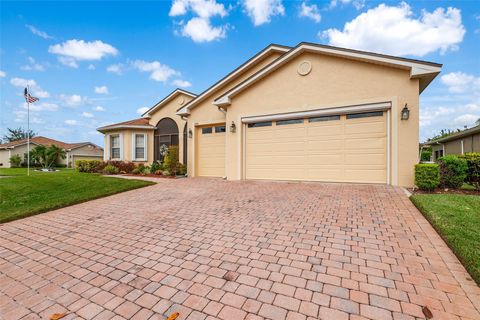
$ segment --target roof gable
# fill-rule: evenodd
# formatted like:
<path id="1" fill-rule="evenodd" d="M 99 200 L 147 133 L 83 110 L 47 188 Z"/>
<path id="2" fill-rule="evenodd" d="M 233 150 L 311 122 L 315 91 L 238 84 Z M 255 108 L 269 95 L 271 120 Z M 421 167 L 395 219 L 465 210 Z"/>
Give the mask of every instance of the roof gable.
<path id="1" fill-rule="evenodd" d="M 177 112 L 178 115 L 188 115 L 191 109 L 203 101 L 211 94 L 216 90 L 226 84 L 233 80 L 243 73 L 246 70 L 262 61 L 265 57 L 269 56 L 273 52 L 279 52 L 283 54 L 289 51 L 291 47 L 284 46 L 275 44 L 271 44 L 259 52 L 241 65 L 221 79 L 200 94 L 184 106 L 178 109 Z"/>
<path id="2" fill-rule="evenodd" d="M 197 97 L 197 95 L 188 91 L 181 89 L 177 88 L 164 98 L 153 106 L 148 110 L 144 113 L 143 112 L 142 117 L 148 117 L 152 115 L 155 112 L 163 107 L 163 106 L 176 97 L 182 94 L 186 95 L 193 98 Z"/>
<path id="3" fill-rule="evenodd" d="M 386 55 L 362 51 L 348 49 L 309 43 L 301 43 L 287 53 L 277 59 L 216 99 L 213 103 L 218 106 L 227 106 L 231 104 L 231 99 L 237 94 L 244 90 L 257 81 L 267 76 L 304 52 L 310 52 L 320 54 L 330 55 L 348 59 L 377 64 L 406 70 L 410 70 L 410 78 L 420 78 L 420 93 L 424 90 L 433 79 L 440 73 L 442 65 L 435 63 Z"/>
<path id="4" fill-rule="evenodd" d="M 105 132 L 118 129 L 126 129 L 130 128 L 141 129 L 149 129 L 153 130 L 155 127 L 151 125 L 150 126 L 149 119 L 147 118 L 139 118 L 131 120 L 122 122 L 109 125 L 98 128 L 97 131 L 101 132 Z"/>
<path id="5" fill-rule="evenodd" d="M 53 139 L 41 136 L 35 136 L 30 139 L 31 144 L 47 146 L 54 145 L 66 150 L 80 147 L 86 145 L 90 144 L 99 147 L 94 144 L 90 142 L 68 143 Z M 18 140 L 0 145 L 0 149 L 13 148 L 19 146 L 24 145 L 28 143 L 27 139 Z"/>

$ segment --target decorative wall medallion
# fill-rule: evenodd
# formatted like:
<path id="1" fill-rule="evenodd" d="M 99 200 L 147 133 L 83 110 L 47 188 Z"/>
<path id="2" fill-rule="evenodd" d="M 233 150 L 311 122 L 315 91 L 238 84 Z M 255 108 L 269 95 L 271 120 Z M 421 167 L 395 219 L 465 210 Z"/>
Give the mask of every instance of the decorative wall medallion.
<path id="1" fill-rule="evenodd" d="M 311 71 L 312 67 L 310 62 L 308 61 L 304 61 L 300 63 L 297 70 L 298 74 L 302 76 L 308 75 Z"/>
<path id="2" fill-rule="evenodd" d="M 178 102 L 179 105 L 183 105 L 185 101 L 184 97 L 182 96 L 183 97 L 179 97 Z"/>

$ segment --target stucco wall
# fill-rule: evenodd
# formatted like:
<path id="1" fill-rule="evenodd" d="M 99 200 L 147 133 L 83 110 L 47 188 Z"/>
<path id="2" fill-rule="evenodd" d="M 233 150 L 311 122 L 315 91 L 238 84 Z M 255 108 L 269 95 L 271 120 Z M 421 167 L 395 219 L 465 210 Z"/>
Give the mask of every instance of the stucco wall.
<path id="1" fill-rule="evenodd" d="M 418 161 L 419 103 L 418 95 L 419 83 L 417 79 L 410 79 L 410 71 L 311 53 L 304 53 L 232 99 L 232 105 L 228 107 L 227 118 L 227 125 L 234 121 L 237 125 L 237 133 L 227 132 L 227 152 L 226 171 L 228 179 L 242 179 L 242 169 L 241 165 L 243 128 L 240 124 L 241 117 L 344 106 L 367 103 L 392 101 L 391 118 L 391 140 L 392 144 L 391 161 L 391 181 L 393 185 L 413 186 L 413 167 Z M 299 63 L 305 60 L 311 61 L 312 71 L 306 76 L 298 76 L 297 69 Z M 407 122 L 399 120 L 400 111 L 407 102 L 410 112 L 410 118 Z"/>
<path id="2" fill-rule="evenodd" d="M 0 153 L 0 163 L 4 163 L 2 167 L 7 168 L 11 168 L 10 163 L 9 161 L 10 157 L 16 154 L 20 155 L 23 163 L 24 156 L 27 152 L 27 145 L 21 145 L 11 149 L 11 153 L 7 150 L 1 150 Z M 30 144 L 30 150 L 32 150 L 37 145 L 33 144 Z"/>
<path id="3" fill-rule="evenodd" d="M 153 130 L 144 130 L 136 129 L 132 130 L 121 130 L 111 131 L 104 135 L 104 160 L 115 160 L 132 161 L 140 163 L 153 163 Z M 147 161 L 138 161 L 133 159 L 132 150 L 132 135 L 137 134 L 147 134 Z M 121 152 L 121 159 L 111 159 L 110 150 L 110 136 L 115 134 L 121 135 L 121 142 L 123 142 Z"/>
<path id="4" fill-rule="evenodd" d="M 154 126 L 157 126 L 158 122 L 164 118 L 169 118 L 173 119 L 176 123 L 178 128 L 179 134 L 179 158 L 180 162 L 183 162 L 183 150 L 184 138 L 183 134 L 186 121 L 176 114 L 177 110 L 184 105 L 193 99 L 191 96 L 184 94 L 180 92 L 177 96 L 157 110 L 152 114 L 149 123 Z M 151 149 L 152 157 L 153 155 L 154 149 Z M 152 159 L 153 162 L 153 156 Z"/>
<path id="5" fill-rule="evenodd" d="M 213 91 L 201 102 L 192 109 L 188 119 L 188 126 L 192 131 L 194 136 L 196 133 L 195 126 L 201 126 L 199 125 L 224 123 L 226 119 L 225 114 L 219 110 L 212 102 L 221 95 L 241 82 L 279 57 L 282 54 L 278 52 L 273 52 L 261 60 L 261 61 L 245 70 L 242 74 L 220 87 Z M 188 172 L 189 176 L 194 176 L 194 164 L 195 137 L 192 139 L 188 139 L 188 146 L 187 150 L 188 154 Z"/>
<path id="6" fill-rule="evenodd" d="M 74 162 L 78 156 L 96 156 L 100 158 L 97 159 L 99 160 L 104 160 L 98 156 L 104 157 L 103 156 L 103 150 L 94 146 L 94 145 L 89 144 L 89 145 L 84 146 L 72 150 L 67 153 L 67 157 L 64 161 L 69 167 L 73 167 L 74 166 Z"/>
<path id="7" fill-rule="evenodd" d="M 467 136 L 462 137 L 455 140 L 445 142 L 439 146 L 435 146 L 436 150 L 443 148 L 444 144 L 445 150 L 445 154 L 447 155 L 449 154 L 458 155 L 462 154 L 462 150 L 461 141 L 463 141 L 463 153 L 476 152 L 480 152 L 480 133 Z"/>
<path id="8" fill-rule="evenodd" d="M 9 161 L 10 157 L 10 153 L 9 150 L 0 150 L 0 162 L 1 166 L 0 167 L 4 168 L 8 168 L 10 167 L 10 163 Z"/>

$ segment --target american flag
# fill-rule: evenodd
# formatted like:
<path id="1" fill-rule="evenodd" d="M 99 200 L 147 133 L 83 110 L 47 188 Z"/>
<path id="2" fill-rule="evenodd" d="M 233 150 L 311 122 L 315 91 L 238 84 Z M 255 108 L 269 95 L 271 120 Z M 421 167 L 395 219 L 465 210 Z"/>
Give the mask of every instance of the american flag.
<path id="1" fill-rule="evenodd" d="M 27 88 L 25 88 L 24 93 L 25 100 L 29 103 L 33 103 L 40 100 L 39 99 L 39 98 L 34 97 L 30 95 Z"/>

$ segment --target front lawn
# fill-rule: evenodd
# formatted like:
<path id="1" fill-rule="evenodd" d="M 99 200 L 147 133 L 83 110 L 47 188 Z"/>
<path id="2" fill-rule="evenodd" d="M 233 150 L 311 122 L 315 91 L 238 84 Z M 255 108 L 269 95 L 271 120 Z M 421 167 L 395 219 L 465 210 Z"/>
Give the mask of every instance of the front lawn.
<path id="1" fill-rule="evenodd" d="M 0 170 L 0 176 L 9 176 L 7 177 L 0 177 L 0 223 L 17 219 L 59 208 L 125 191 L 150 185 L 155 183 L 139 180 L 135 180 L 107 177 L 95 174 L 82 173 L 78 173 L 71 169 L 64 169 L 58 172 L 43 172 L 31 171 L 31 177 L 26 176 L 27 169 L 21 168 L 10 169 L 4 168 Z"/>
<path id="2" fill-rule="evenodd" d="M 462 262 L 465 267 L 477 284 L 480 284 L 480 196 L 476 195 L 442 194 L 418 194 L 412 196 L 411 200 L 430 222 L 448 244 Z"/>

